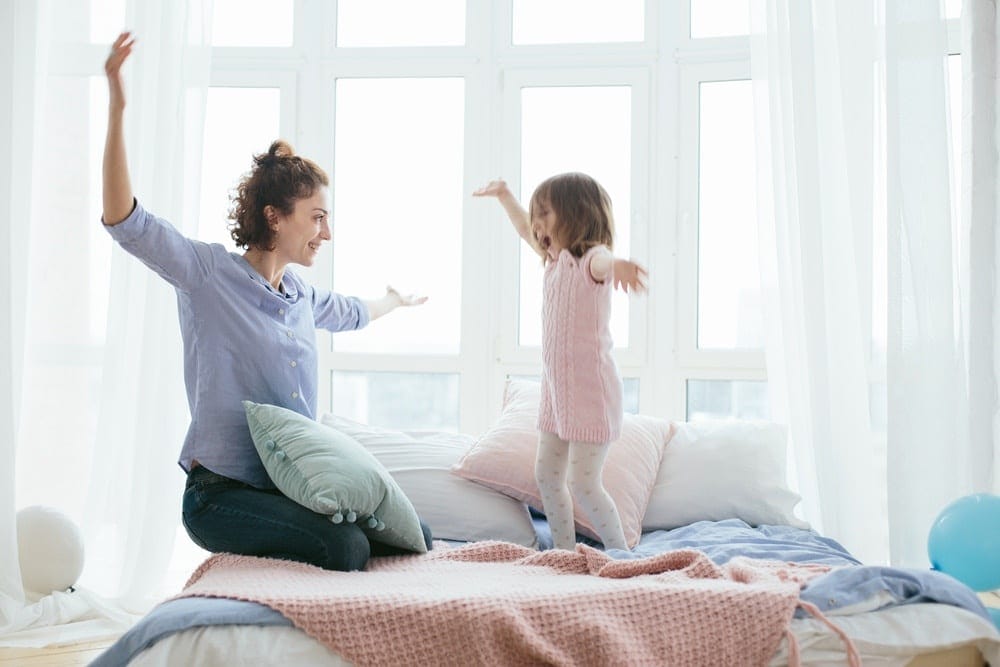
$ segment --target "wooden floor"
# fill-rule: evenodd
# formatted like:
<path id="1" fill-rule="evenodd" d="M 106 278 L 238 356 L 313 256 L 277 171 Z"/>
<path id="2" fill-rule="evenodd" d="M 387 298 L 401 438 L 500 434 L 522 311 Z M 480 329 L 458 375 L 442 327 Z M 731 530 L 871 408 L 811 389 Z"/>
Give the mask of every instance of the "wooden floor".
<path id="1" fill-rule="evenodd" d="M 0 667 L 82 667 L 87 665 L 115 641 L 114 637 L 105 640 L 75 644 L 59 647 L 39 649 L 31 648 L 0 648 Z"/>

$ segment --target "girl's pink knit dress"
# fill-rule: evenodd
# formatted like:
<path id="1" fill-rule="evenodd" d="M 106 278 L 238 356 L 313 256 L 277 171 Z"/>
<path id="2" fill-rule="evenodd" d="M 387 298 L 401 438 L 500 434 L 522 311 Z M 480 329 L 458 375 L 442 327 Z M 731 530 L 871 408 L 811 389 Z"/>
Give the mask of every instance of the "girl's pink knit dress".
<path id="1" fill-rule="evenodd" d="M 620 436 L 623 418 L 622 407 L 623 385 L 612 354 L 613 343 L 610 333 L 611 294 L 613 287 L 610 277 L 602 283 L 595 282 L 590 273 L 590 260 L 599 253 L 611 253 L 607 246 L 595 246 L 578 259 L 567 250 L 562 250 L 557 259 L 546 266 L 543 287 L 543 311 L 541 400 L 537 425 L 539 430 L 552 433 L 567 441 L 603 443 L 615 440 Z"/>

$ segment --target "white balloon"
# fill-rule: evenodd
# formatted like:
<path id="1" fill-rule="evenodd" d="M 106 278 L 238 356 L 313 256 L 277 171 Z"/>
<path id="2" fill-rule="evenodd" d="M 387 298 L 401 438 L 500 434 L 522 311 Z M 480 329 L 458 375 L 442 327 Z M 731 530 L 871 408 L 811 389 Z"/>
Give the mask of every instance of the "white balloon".
<path id="1" fill-rule="evenodd" d="M 71 519 L 53 508 L 44 506 L 30 506 L 19 511 L 16 516 L 19 560 L 23 586 L 26 592 L 47 596 L 54 591 L 64 591 L 75 584 L 83 569 L 84 559 L 84 546 L 81 532 Z"/>

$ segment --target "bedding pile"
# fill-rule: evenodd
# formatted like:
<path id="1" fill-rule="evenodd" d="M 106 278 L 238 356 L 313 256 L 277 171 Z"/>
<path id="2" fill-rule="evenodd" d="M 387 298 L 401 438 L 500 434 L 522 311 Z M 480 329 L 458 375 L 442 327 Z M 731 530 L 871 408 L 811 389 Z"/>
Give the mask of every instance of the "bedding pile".
<path id="1" fill-rule="evenodd" d="M 331 572 L 305 564 L 228 554 L 212 555 L 192 576 L 180 597 L 219 597 L 259 602 L 275 609 L 307 633 L 354 664 L 597 664 L 702 665 L 707 655 L 717 664 L 766 665 L 774 654 L 799 603 L 800 588 L 811 579 L 829 571 L 829 566 L 736 558 L 719 566 L 703 553 L 685 548 L 637 560 L 618 560 L 583 544 L 574 551 L 538 551 L 505 542 L 481 542 L 454 548 L 440 548 L 424 555 L 374 559 L 364 573 Z"/>

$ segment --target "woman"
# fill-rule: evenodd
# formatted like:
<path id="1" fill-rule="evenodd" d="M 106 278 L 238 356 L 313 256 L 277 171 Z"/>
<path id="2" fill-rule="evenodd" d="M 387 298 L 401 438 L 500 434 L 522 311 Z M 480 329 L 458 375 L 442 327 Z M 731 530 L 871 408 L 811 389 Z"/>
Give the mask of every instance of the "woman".
<path id="1" fill-rule="evenodd" d="M 336 570 L 362 570 L 370 555 L 398 553 L 394 548 L 370 540 L 358 525 L 347 523 L 336 524 L 287 498 L 273 486 L 255 450 L 241 401 L 278 405 L 315 419 L 318 366 L 315 341 L 316 326 L 332 331 L 357 329 L 401 306 L 419 305 L 427 299 L 401 295 L 390 287 L 382 298 L 365 301 L 312 287 L 287 267 L 292 263 L 311 266 L 322 244 L 330 239 L 328 176 L 314 161 L 298 156 L 284 141 L 275 141 L 266 153 L 255 156 L 253 169 L 243 178 L 233 199 L 231 237 L 245 253 L 230 253 L 219 244 L 208 244 L 184 237 L 170 223 L 146 211 L 132 193 L 124 145 L 123 118 L 125 104 L 121 67 L 134 48 L 134 37 L 126 31 L 115 40 L 105 66 L 109 87 L 109 117 L 103 165 L 103 224 L 116 242 L 170 283 L 176 290 L 184 348 L 186 389 L 192 418 L 178 462 L 188 476 L 183 502 L 183 522 L 192 540 L 206 550 L 290 559 Z M 431 541 L 429 528 L 422 526 L 429 549 Z"/>

